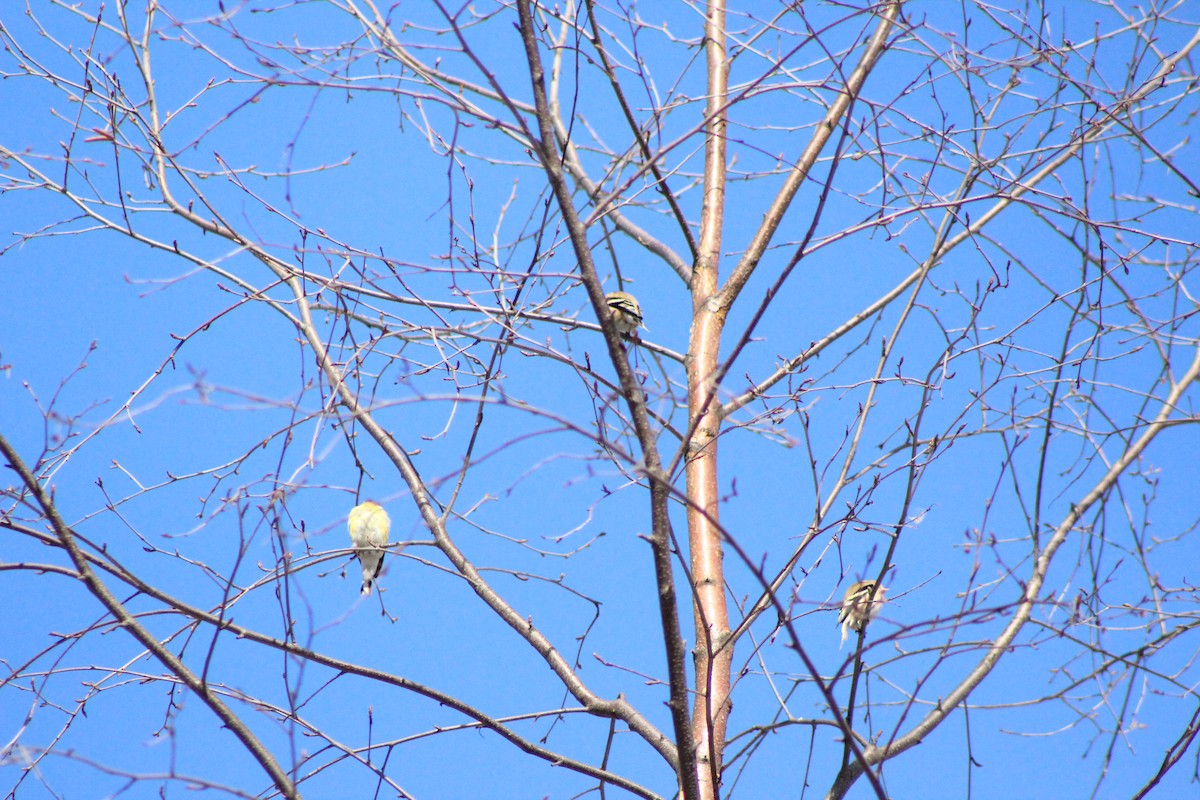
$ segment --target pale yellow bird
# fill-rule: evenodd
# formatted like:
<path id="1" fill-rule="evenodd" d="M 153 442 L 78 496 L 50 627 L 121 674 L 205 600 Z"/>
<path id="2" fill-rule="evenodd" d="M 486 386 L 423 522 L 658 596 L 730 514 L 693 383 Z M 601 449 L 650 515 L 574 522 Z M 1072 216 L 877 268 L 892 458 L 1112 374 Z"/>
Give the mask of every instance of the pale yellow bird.
<path id="1" fill-rule="evenodd" d="M 845 592 L 837 622 L 842 626 L 841 646 L 844 646 L 849 630 L 860 632 L 866 627 L 869 621 L 878 615 L 881 606 L 885 601 L 884 596 L 887 587 L 878 586 L 875 580 L 862 580 L 852 584 Z"/>
<path id="2" fill-rule="evenodd" d="M 606 302 L 613 316 L 618 332 L 623 335 L 630 336 L 634 334 L 639 326 L 644 328 L 640 305 L 634 296 L 624 291 L 617 291 L 606 294 Z"/>
<path id="3" fill-rule="evenodd" d="M 353 508 L 349 514 L 348 527 L 351 540 L 362 569 L 363 580 L 361 594 L 366 597 L 371 594 L 373 584 L 380 573 L 385 552 L 382 548 L 388 544 L 390 528 L 390 519 L 386 511 L 374 501 L 367 500 Z"/>

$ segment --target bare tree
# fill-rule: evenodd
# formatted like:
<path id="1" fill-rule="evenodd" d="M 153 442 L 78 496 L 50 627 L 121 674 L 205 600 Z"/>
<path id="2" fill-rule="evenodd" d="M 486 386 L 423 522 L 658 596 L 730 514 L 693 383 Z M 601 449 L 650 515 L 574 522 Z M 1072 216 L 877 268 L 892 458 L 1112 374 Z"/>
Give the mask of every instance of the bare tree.
<path id="1" fill-rule="evenodd" d="M 447 796 L 506 785 L 505 794 L 714 799 L 724 795 L 914 796 L 934 774 L 974 794 L 979 766 L 1029 770 L 1027 747 L 1088 757 L 1077 796 L 1136 796 L 1197 780 L 1196 517 L 1197 223 L 1195 21 L 1184 4 L 1081 3 L 1008 11 L 991 4 L 663 4 L 394 4 L 362 0 L 227 7 L 195 19 L 188 3 L 35 5 L 1 24 L 4 81 L 27 113 L 0 135 L 9 271 L 37 262 L 44 280 L 6 280 L 17 325 L 3 327 L 5 386 L 0 444 L 10 475 L 3 511 L 5 596 L 26 598 L 5 651 L 8 795 L 59 791 L 79 774 L 112 788 L 199 786 L 234 796 Z M 351 505 L 371 494 L 391 511 L 392 541 L 375 597 L 361 602 L 344 521 Z M 82 275 L 119 285 L 108 258 L 128 263 L 125 299 L 71 300 Z M 623 334 L 605 295 L 618 289 L 637 296 L 647 329 Z M 850 584 L 864 592 L 851 646 L 838 651 L 835 619 Z M 81 362 L 64 320 L 99 326 Z M 69 351 L 76 364 L 48 384 L 32 342 L 53 362 Z"/>

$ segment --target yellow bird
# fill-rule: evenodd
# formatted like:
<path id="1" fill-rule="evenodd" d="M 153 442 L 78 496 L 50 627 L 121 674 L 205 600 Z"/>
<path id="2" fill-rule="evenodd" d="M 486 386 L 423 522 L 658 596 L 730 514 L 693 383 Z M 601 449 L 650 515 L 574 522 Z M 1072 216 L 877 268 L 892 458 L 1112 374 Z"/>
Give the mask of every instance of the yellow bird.
<path id="1" fill-rule="evenodd" d="M 884 595 L 887 589 L 877 584 L 875 580 L 862 580 L 852 584 L 845 592 L 837 622 L 842 626 L 841 646 L 844 646 L 849 630 L 860 632 L 866 627 L 869 621 L 878 615 L 881 605 L 885 602 Z"/>
<path id="2" fill-rule="evenodd" d="M 617 291 L 606 294 L 606 302 L 613 316 L 618 332 L 623 335 L 630 336 L 634 334 L 639 326 L 644 328 L 640 305 L 634 296 L 624 291 Z"/>
<path id="3" fill-rule="evenodd" d="M 383 548 L 389 543 L 390 519 L 386 511 L 374 501 L 367 500 L 353 508 L 349 515 L 348 523 L 349 535 L 362 569 L 363 580 L 361 594 L 366 597 L 371 594 L 373 584 L 380 573 L 385 552 Z"/>

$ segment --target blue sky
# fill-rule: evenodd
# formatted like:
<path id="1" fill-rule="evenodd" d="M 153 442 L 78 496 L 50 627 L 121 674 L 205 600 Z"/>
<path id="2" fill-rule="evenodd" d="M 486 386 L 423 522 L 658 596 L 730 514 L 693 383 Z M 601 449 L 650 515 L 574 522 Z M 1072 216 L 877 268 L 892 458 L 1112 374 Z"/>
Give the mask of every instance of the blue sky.
<path id="1" fill-rule="evenodd" d="M 36 10 L 53 41 L 37 36 L 29 16 L 5 23 L 4 115 L 0 266 L 10 297 L 0 321 L 0 431 L 39 472 L 64 516 L 95 548 L 192 605 L 215 610 L 236 586 L 229 612 L 237 624 L 438 690 L 500 718 L 577 707 L 531 647 L 488 610 L 433 545 L 404 484 L 364 429 L 338 415 L 308 347 L 283 316 L 237 286 L 268 287 L 272 276 L 248 253 L 165 212 L 135 154 L 91 137 L 107 109 L 93 94 L 83 119 L 63 85 L 15 73 L 35 62 L 79 82 L 85 48 L 98 94 L 103 66 L 136 102 L 144 96 L 127 46 L 65 9 Z M 414 298 L 492 308 L 522 285 L 522 310 L 595 321 L 559 216 L 545 210 L 545 178 L 518 143 L 424 95 L 417 103 L 411 71 L 371 58 L 364 39 L 329 56 L 355 88 L 314 88 L 316 66 L 288 85 L 260 81 L 293 68 L 276 42 L 326 46 L 362 33 L 333 7 L 306 4 L 263 14 L 241 5 L 221 26 L 160 16 L 151 53 L 169 146 L 223 219 L 311 276 L 318 326 L 337 359 L 360 358 L 359 396 L 410 454 L 439 504 L 455 502 L 449 532 L 504 598 L 549 637 L 600 697 L 623 695 L 662 730 L 669 730 L 646 491 L 630 462 L 599 447 L 595 430 L 632 447 L 603 341 L 595 329 L 522 318 L 518 348 L 503 350 L 483 407 L 478 377 L 504 332 L 483 312 L 425 309 Z M 903 734 L 961 680 L 1000 631 L 1030 567 L 1032 529 L 1045 538 L 1161 405 L 1164 365 L 1180 376 L 1196 349 L 1195 204 L 1184 182 L 1117 128 L 937 265 L 897 333 L 902 302 L 887 307 L 732 418 L 721 440 L 722 524 L 751 565 L 727 548 L 727 590 L 733 609 L 758 598 L 757 564 L 773 575 L 815 520 L 867 401 L 873 402 L 848 482 L 781 594 L 803 648 L 844 704 L 853 647 L 838 648 L 836 600 L 852 580 L 877 574 L 894 528 L 903 522 L 885 609 L 867 633 L 866 732 Z M 1198 21 L 1187 7 L 1137 36 L 1099 5 L 1069 1 L 1048 9 L 1040 25 L 1052 66 L 1002 36 L 981 10 L 911 2 L 905 12 L 914 32 L 898 38 L 870 79 L 810 245 L 731 369 L 721 397 L 740 393 L 891 289 L 926 257 L 972 152 L 992 157 L 958 214 L 958 230 L 1053 154 L 1112 97 L 1067 86 L 1051 111 L 1056 71 L 1119 96 L 1192 38 Z M 1059 551 L 1033 622 L 962 711 L 884 768 L 884 784 L 897 797 L 1129 797 L 1148 781 L 1195 711 L 1196 426 L 1182 423 L 1164 432 L 1102 509 L 1094 507 Z M 258 796 L 269 783 L 200 701 L 171 682 L 74 579 L 35 566 L 69 564 L 64 554 L 12 529 L 3 532 L 4 627 L 0 783 L 22 797 L 182 795 L 188 775 Z M 312 797 L 395 796 L 329 740 L 368 758 L 410 797 L 576 797 L 595 782 L 522 753 L 488 731 L 437 732 L 466 718 L 404 688 L 316 665 L 188 621 L 111 580 L 146 626 L 206 675 Z M 771 613 L 737 646 L 731 736 L 792 717 L 727 769 L 724 788 L 733 796 L 823 797 L 842 755 L 824 700 Z M 745 87 L 789 49 L 794 72 L 734 108 L 731 175 L 771 170 L 803 148 L 836 79 L 824 59 L 857 43 L 874 23 L 845 9 L 822 5 L 806 11 L 823 47 L 793 32 L 759 36 L 733 66 L 731 84 Z M 671 3 L 636 34 L 652 83 L 623 71 L 633 107 L 676 102 L 651 144 L 661 147 L 698 128 L 703 84 L 697 10 Z M 613 259 L 645 310 L 648 343 L 686 352 L 692 299 L 668 265 L 597 223 L 588 233 L 607 289 L 618 288 Z M 730 317 L 722 352 L 728 354 L 814 220 L 836 135 Z M 593 67 L 568 63 L 564 104 L 574 103 L 584 163 L 599 173 L 630 138 Z M 344 524 L 349 508 L 366 496 L 386 504 L 404 553 L 388 556 L 378 597 L 360 602 Z M 126 199 L 135 231 L 206 260 L 211 270 L 79 218 L 61 192 L 29 187 L 24 162 L 59 180 L 64 143 L 73 142 L 69 188 L 87 197 Z M 1180 79 L 1136 115 L 1149 143 L 1185 173 L 1196 163 L 1194 93 Z M 594 765 L 604 758 L 609 722 L 572 712 L 511 723 L 515 732 Z M 514 98 L 530 97 L 519 42 L 506 12 L 470 27 L 467 36 Z M 746 246 L 780 179 L 760 176 L 730 182 L 723 277 Z M 395 8 L 392 28 L 431 62 L 481 81 L 427 8 Z M 652 409 L 677 430 L 685 429 L 681 363 L 631 347 Z M 674 778 L 644 740 L 617 724 L 607 764 L 667 797 Z M 699 217 L 700 138 L 693 133 L 663 157 L 689 220 Z M 906 426 L 949 441 L 921 474 L 904 520 Z M 644 186 L 624 211 L 682 255 L 687 249 L 672 219 Z M 1066 351 L 1054 427 L 1044 444 L 1041 421 L 1055 361 Z M 1152 797 L 1194 793 L 1195 749 Z M 46 526 L 7 492 L 4 509 L 13 525 Z M 1146 664 L 1129 664 L 1139 648 L 1184 625 Z M 463 149 L 453 160 L 419 128 L 423 120 Z M 957 70 L 952 41 L 972 49 L 977 72 Z M 883 340 L 897 344 L 871 393 Z M 890 225 L 866 225 L 881 208 L 903 212 Z M 337 300 L 361 316 L 351 324 L 326 309 Z M 465 450 L 474 439 L 473 464 L 455 495 Z M 123 136 L 145 147 L 133 118 L 121 119 Z M 689 599 L 680 591 L 685 637 L 693 644 Z M 292 558 L 288 581 L 273 580 L 285 550 Z M 334 276 L 347 285 L 340 297 L 316 283 Z M 735 41 L 758 23 L 732 16 Z M 679 444 L 668 430 L 659 441 L 668 460 Z M 675 535 L 687 536 L 682 509 L 674 505 Z M 1187 393 L 1175 419 L 1196 415 Z M 886 171 L 870 144 L 885 141 Z M 403 29 L 400 15 L 430 13 Z"/>

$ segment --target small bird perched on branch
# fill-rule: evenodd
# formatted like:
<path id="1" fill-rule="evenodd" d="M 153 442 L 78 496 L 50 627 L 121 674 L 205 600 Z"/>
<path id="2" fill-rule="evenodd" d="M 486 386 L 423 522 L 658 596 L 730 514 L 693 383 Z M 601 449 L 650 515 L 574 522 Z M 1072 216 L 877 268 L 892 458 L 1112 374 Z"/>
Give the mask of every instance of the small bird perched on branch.
<path id="1" fill-rule="evenodd" d="M 613 316 L 618 332 L 625 336 L 631 336 L 635 334 L 639 326 L 644 328 L 640 305 L 634 296 L 624 291 L 617 291 L 606 294 L 606 302 Z"/>
<path id="2" fill-rule="evenodd" d="M 885 601 L 884 596 L 887 588 L 878 585 L 875 580 L 862 580 L 852 584 L 845 592 L 837 622 L 842 626 L 841 648 L 845 642 L 850 628 L 859 633 L 865 628 L 870 620 L 877 616 L 881 606 Z"/>
<path id="3" fill-rule="evenodd" d="M 351 540 L 362 569 L 363 580 L 361 594 L 366 597 L 371 594 L 373 584 L 380 573 L 385 552 L 382 548 L 386 547 L 389 541 L 390 519 L 386 511 L 374 501 L 367 500 L 352 509 L 349 515 L 348 527 Z"/>

